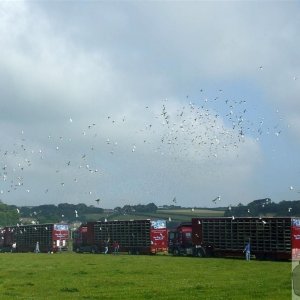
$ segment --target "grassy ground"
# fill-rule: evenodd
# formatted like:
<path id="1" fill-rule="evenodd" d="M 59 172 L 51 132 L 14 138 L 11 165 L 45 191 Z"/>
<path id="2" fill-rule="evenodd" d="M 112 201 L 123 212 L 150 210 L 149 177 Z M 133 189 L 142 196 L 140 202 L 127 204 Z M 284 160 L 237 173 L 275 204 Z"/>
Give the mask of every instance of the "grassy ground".
<path id="1" fill-rule="evenodd" d="M 224 210 L 203 209 L 197 209 L 197 208 L 192 210 L 190 209 L 161 209 L 157 210 L 157 213 L 163 213 L 167 214 L 170 213 L 172 214 L 187 215 L 192 217 L 197 216 L 223 216 L 224 214 Z"/>
<path id="2" fill-rule="evenodd" d="M 59 299 L 160 299 L 239 299 L 243 300 L 252 299 L 268 299 L 277 300 L 291 299 L 291 263 L 284 262 L 252 261 L 248 262 L 236 259 L 191 258 L 185 257 L 159 256 L 100 255 L 67 253 L 57 254 L 36 254 L 30 253 L 20 254 L 2 253 L 0 257 L 0 299 Z"/>
<path id="3" fill-rule="evenodd" d="M 121 214 L 119 215 L 115 213 L 111 214 L 104 213 L 102 214 L 86 214 L 85 216 L 87 220 L 92 221 L 98 220 L 106 218 L 108 220 L 125 220 L 136 219 L 134 220 L 141 219 L 163 219 L 167 220 L 170 218 L 175 221 L 179 221 L 181 222 L 186 221 L 191 221 L 191 218 L 196 217 L 220 217 L 224 216 L 224 210 L 216 209 L 201 209 L 196 208 L 192 211 L 191 209 L 159 209 L 154 213 L 150 213 L 145 212 L 145 213 L 138 212 L 130 214 L 124 214 L 126 215 Z"/>

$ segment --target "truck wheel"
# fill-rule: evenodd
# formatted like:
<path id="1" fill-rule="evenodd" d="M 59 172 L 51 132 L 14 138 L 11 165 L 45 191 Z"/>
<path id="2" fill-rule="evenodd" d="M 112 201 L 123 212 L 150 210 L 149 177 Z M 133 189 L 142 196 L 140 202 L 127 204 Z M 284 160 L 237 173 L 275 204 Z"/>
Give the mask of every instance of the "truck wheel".
<path id="1" fill-rule="evenodd" d="M 203 257 L 204 255 L 203 250 L 201 249 L 197 249 L 196 256 L 199 257 Z"/>

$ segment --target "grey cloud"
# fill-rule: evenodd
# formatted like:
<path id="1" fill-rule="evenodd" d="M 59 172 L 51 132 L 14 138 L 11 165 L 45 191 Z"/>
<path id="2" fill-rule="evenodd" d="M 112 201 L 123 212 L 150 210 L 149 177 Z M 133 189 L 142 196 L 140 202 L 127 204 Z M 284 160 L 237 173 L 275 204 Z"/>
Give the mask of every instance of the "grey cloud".
<path id="1" fill-rule="evenodd" d="M 182 205 L 211 205 L 211 195 L 223 193 L 225 203 L 246 202 L 262 194 L 273 193 L 276 200 L 281 200 L 257 170 L 269 169 L 270 174 L 286 162 L 276 156 L 273 161 L 266 159 L 274 147 L 279 151 L 288 151 L 289 139 L 299 134 L 300 126 L 296 121 L 299 114 L 297 98 L 299 81 L 291 79 L 300 71 L 296 61 L 299 45 L 297 38 L 297 4 L 262 5 L 233 3 L 145 3 L 115 3 L 91 2 L 82 3 L 52 2 L 30 2 L 24 3 L 1 4 L 0 45 L 1 124 L 6 130 L 0 135 L 4 141 L 1 154 L 8 148 L 10 155 L 17 148 L 17 155 L 9 157 L 11 177 L 13 166 L 21 159 L 31 158 L 32 165 L 25 173 L 24 182 L 30 191 L 26 193 L 25 186 L 2 198 L 6 202 L 30 203 L 72 201 L 84 201 L 93 204 L 93 196 L 101 194 L 105 206 L 154 201 L 163 205 L 176 194 Z M 221 138 L 209 126 L 219 125 L 227 143 L 233 145 L 244 135 L 232 129 L 230 110 L 225 104 L 226 99 L 232 101 L 247 100 L 247 119 L 249 128 L 238 147 L 218 148 L 211 153 L 210 143 Z M 176 115 L 185 107 L 187 111 L 191 103 L 203 114 L 202 123 L 192 128 L 193 112 L 185 111 L 186 121 Z M 290 197 L 282 191 L 297 171 L 294 165 L 291 174 L 285 178 L 275 177 L 278 195 Z M 276 142 L 275 131 L 281 129 L 288 145 Z M 281 128 L 273 128 L 278 122 L 275 111 L 278 107 L 285 115 L 284 121 L 279 121 Z M 178 145 L 160 141 L 164 137 L 174 137 L 177 129 Z M 171 121 L 168 127 L 162 116 L 163 104 Z M 264 118 L 263 133 L 260 139 L 256 139 L 262 118 Z M 204 138 L 206 144 L 191 142 L 198 134 Z M 209 104 L 208 108 L 199 109 L 205 102 L 206 97 Z M 44 158 L 40 159 L 39 149 L 43 150 Z M 24 129 L 24 142 L 19 134 Z M 3 157 L 3 164 L 8 163 L 8 157 Z M 206 118 L 205 113 L 218 116 Z M 293 123 L 292 128 L 286 127 L 286 123 Z M 23 141 L 27 151 L 20 148 Z M 75 178 L 85 186 L 74 183 Z M 290 150 L 291 157 L 296 153 Z M 97 168 L 100 172 L 92 173 Z"/>

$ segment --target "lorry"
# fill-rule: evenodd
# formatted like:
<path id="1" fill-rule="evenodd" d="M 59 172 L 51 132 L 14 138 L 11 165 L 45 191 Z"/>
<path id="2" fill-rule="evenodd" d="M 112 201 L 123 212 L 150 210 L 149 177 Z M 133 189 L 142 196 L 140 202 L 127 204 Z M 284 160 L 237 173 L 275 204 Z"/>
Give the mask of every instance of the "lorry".
<path id="1" fill-rule="evenodd" d="M 250 242 L 251 248 L 251 255 L 258 259 L 288 260 L 293 258 L 300 257 L 300 219 L 288 217 L 265 217 L 261 218 L 257 217 L 220 217 L 218 218 L 192 218 L 191 222 L 187 223 L 182 223 L 174 230 L 170 230 L 168 239 L 169 247 L 169 253 L 176 255 L 185 255 L 203 257 L 242 257 L 246 243 Z"/>
<path id="2" fill-rule="evenodd" d="M 1 229 L 1 247 L 0 251 L 5 252 L 9 251 L 22 252 L 34 252 L 37 242 L 39 242 L 39 252 L 55 252 L 64 251 L 68 250 L 69 230 L 68 224 L 60 224 L 62 223 L 54 224 L 50 224 L 36 224 L 24 225 L 8 226 Z"/>
<path id="3" fill-rule="evenodd" d="M 86 252 L 93 253 L 104 253 L 106 245 L 108 247 L 110 253 L 114 243 L 119 244 L 119 251 L 131 254 L 155 254 L 159 252 L 163 252 L 167 253 L 168 249 L 168 235 L 165 220 L 151 220 L 138 220 L 120 221 L 122 220 L 89 222 L 80 226 L 73 234 L 73 251 L 80 253 Z"/>

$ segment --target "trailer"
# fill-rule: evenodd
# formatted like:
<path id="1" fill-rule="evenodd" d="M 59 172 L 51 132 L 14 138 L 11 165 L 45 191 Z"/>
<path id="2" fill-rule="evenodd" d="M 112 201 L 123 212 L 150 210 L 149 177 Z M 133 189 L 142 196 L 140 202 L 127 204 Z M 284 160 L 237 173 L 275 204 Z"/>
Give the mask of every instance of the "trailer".
<path id="1" fill-rule="evenodd" d="M 5 228 L 0 228 L 0 252 L 11 252 L 12 250 L 12 244 L 8 245 L 6 244 L 6 240 L 5 235 L 6 237 L 6 232 Z"/>
<path id="2" fill-rule="evenodd" d="M 10 251 L 21 252 L 34 252 L 37 242 L 39 243 L 39 252 L 55 252 L 64 251 L 68 250 L 69 230 L 69 226 L 66 224 L 31 224 L 29 225 L 21 225 L 4 227 L 1 231 L 2 246 L 1 251 L 4 252 Z"/>
<path id="3" fill-rule="evenodd" d="M 188 255 L 202 257 L 208 257 L 212 256 L 217 257 L 241 257 L 246 244 L 250 241 L 251 249 L 251 255 L 258 259 L 288 260 L 299 256 L 300 242 L 300 219 L 287 217 L 274 217 L 258 218 L 252 217 L 244 218 L 193 218 L 191 223 L 184 223 L 179 225 L 177 229 L 169 232 L 169 252 L 175 255 Z"/>
<path id="4" fill-rule="evenodd" d="M 118 243 L 120 252 L 125 252 L 131 254 L 155 254 L 159 252 L 168 252 L 168 247 L 166 221 L 164 220 L 132 220 L 128 221 L 107 221 L 89 222 L 80 226 L 74 233 L 73 238 L 73 251 L 80 253 L 86 252 L 95 253 L 105 253 L 105 247 L 108 246 L 109 252 L 113 252 L 113 247 L 114 243 Z"/>

